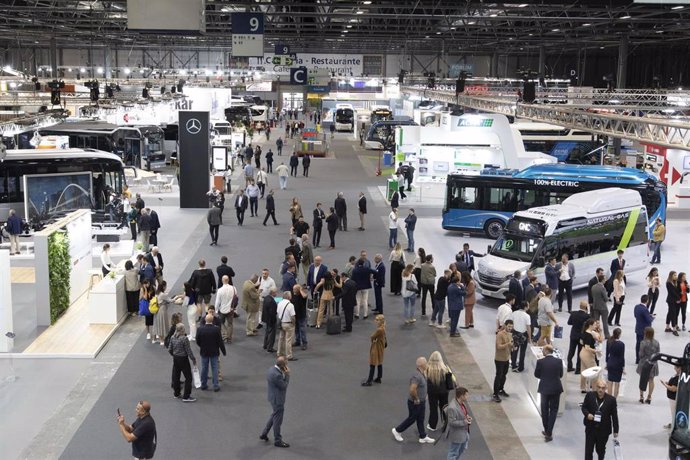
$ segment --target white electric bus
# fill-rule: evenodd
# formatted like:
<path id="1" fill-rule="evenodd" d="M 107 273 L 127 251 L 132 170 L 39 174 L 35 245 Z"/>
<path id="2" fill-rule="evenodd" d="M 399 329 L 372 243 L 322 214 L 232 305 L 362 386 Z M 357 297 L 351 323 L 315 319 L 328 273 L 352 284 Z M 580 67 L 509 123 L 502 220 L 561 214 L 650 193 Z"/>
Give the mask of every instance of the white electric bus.
<path id="1" fill-rule="evenodd" d="M 567 254 L 575 269 L 573 288 L 585 287 L 597 267 L 608 268 L 618 249 L 625 250 L 626 273 L 644 270 L 648 265 L 648 225 L 647 212 L 638 191 L 619 188 L 606 188 L 571 195 L 560 204 L 533 208 L 515 213 L 487 255 L 481 258 L 473 275 L 479 292 L 485 296 L 503 298 L 508 289 L 509 280 L 515 271 L 525 272 L 530 269 L 544 282 L 544 269 L 550 258 L 555 257 L 559 262 L 563 254 Z"/>
<path id="2" fill-rule="evenodd" d="M 353 106 L 350 104 L 338 104 L 336 107 L 335 115 L 334 119 L 336 131 L 344 131 L 353 132 L 355 124 L 355 114 Z"/>

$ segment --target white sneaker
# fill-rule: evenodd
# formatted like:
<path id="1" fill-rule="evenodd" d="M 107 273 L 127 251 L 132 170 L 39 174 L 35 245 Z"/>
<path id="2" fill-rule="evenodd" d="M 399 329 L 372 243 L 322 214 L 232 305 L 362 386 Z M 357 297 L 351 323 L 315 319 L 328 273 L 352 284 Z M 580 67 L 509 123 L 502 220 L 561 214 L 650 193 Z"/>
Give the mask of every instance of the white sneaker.
<path id="1" fill-rule="evenodd" d="M 151 334 L 149 333 L 147 333 L 146 340 L 151 340 Z"/>
<path id="2" fill-rule="evenodd" d="M 395 428 L 393 428 L 392 431 L 392 433 L 396 441 L 401 442 L 403 442 L 403 438 L 400 433 L 397 432 Z"/>
<path id="3" fill-rule="evenodd" d="M 433 321 L 429 321 L 428 324 L 428 326 L 432 327 L 434 326 L 434 322 Z"/>
<path id="4" fill-rule="evenodd" d="M 426 429 L 433 432 L 433 431 L 437 431 L 436 430 L 435 428 L 431 428 L 430 425 L 427 424 L 426 427 Z"/>
<path id="5" fill-rule="evenodd" d="M 435 441 L 434 439 L 428 436 L 424 437 L 426 438 L 421 438 L 419 439 L 419 443 L 423 444 L 424 443 L 429 443 L 433 444 Z"/>
<path id="6" fill-rule="evenodd" d="M 444 329 L 448 327 L 447 326 L 443 324 L 438 325 L 436 327 L 440 329 Z"/>

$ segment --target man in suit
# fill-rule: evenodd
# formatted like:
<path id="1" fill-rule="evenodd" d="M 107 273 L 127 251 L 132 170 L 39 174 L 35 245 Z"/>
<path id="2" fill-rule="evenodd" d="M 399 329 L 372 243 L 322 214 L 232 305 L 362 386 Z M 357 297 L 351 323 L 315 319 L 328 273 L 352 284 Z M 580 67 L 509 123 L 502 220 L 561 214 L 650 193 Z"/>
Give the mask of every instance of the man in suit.
<path id="1" fill-rule="evenodd" d="M 324 276 L 328 269 L 322 262 L 321 256 L 316 256 L 314 259 L 314 263 L 311 264 L 307 275 L 307 284 L 311 291 L 313 296 L 315 293 L 314 291 L 316 286 L 321 280 Z"/>
<path id="2" fill-rule="evenodd" d="M 208 378 L 208 368 L 210 363 L 212 371 L 212 379 L 214 392 L 220 391 L 218 375 L 218 362 L 220 351 L 225 357 L 226 351 L 222 337 L 220 328 L 214 325 L 214 316 L 210 313 L 205 316 L 205 324 L 197 330 L 196 337 L 196 344 L 200 347 L 201 365 L 201 376 L 202 390 L 207 390 L 208 386 L 207 382 Z"/>
<path id="3" fill-rule="evenodd" d="M 462 251 L 455 256 L 456 260 L 457 267 L 460 272 L 468 271 L 470 273 L 475 270 L 475 262 L 474 257 L 483 257 L 483 254 L 479 254 L 474 251 L 470 249 L 470 245 L 464 242 Z"/>
<path id="4" fill-rule="evenodd" d="M 362 192 L 360 192 L 359 197 L 358 205 L 360 221 L 360 227 L 357 229 L 360 231 L 364 231 L 365 216 L 367 213 L 367 202 L 365 194 Z"/>
<path id="5" fill-rule="evenodd" d="M 338 231 L 347 231 L 347 209 L 346 200 L 344 199 L 343 192 L 338 192 L 337 198 L 335 199 L 334 204 L 335 213 L 337 217 L 338 221 Z"/>
<path id="6" fill-rule="evenodd" d="M 446 436 L 450 444 L 447 458 L 455 460 L 459 459 L 467 447 L 469 439 L 470 429 L 473 419 L 469 414 L 467 403 L 469 393 L 467 389 L 463 387 L 459 387 L 455 389 L 453 400 L 444 409 L 446 414 L 448 429 Z"/>
<path id="7" fill-rule="evenodd" d="M 273 221 L 274 225 L 278 225 L 275 215 L 275 210 L 274 191 L 270 189 L 266 198 L 266 215 L 263 222 L 263 224 L 265 227 L 269 217 L 271 217 Z"/>
<path id="8" fill-rule="evenodd" d="M 602 273 L 598 278 L 598 283 L 592 287 L 592 296 L 593 300 L 591 313 L 593 320 L 599 320 L 604 329 L 605 337 L 607 340 L 610 336 L 609 332 L 607 319 L 608 315 L 608 310 L 607 303 L 609 299 L 608 294 L 604 285 L 605 277 Z"/>
<path id="9" fill-rule="evenodd" d="M 153 246 L 150 253 L 147 254 L 146 257 L 149 264 L 153 267 L 155 273 L 155 277 L 158 283 L 163 279 L 163 269 L 164 265 L 162 255 L 161 255 L 157 246 Z"/>
<path id="10" fill-rule="evenodd" d="M 639 352 L 640 344 L 644 337 L 644 332 L 647 327 L 652 327 L 652 323 L 656 315 L 649 313 L 648 304 L 649 299 L 646 294 L 641 296 L 640 303 L 634 307 L 635 326 L 636 342 L 635 352 L 636 356 L 635 364 L 639 364 Z"/>
<path id="11" fill-rule="evenodd" d="M 228 260 L 227 256 L 222 256 L 220 260 L 222 264 L 217 267 L 216 271 L 218 278 L 217 286 L 221 286 L 223 284 L 222 281 L 223 276 L 228 276 L 230 286 L 233 285 L 233 278 L 235 274 L 234 270 L 229 266 L 227 264 Z"/>
<path id="12" fill-rule="evenodd" d="M 538 392 L 541 396 L 541 415 L 544 431 L 542 431 L 546 442 L 552 441 L 553 437 L 553 430 L 558 412 L 560 395 L 563 391 L 561 380 L 563 376 L 563 365 L 562 360 L 552 356 L 553 348 L 551 345 L 545 345 L 542 349 L 544 357 L 538 360 L 536 364 L 534 375 L 539 381 L 538 388 Z"/>
<path id="13" fill-rule="evenodd" d="M 585 460 L 593 460 L 593 450 L 596 449 L 599 460 L 605 459 L 606 445 L 612 431 L 614 438 L 618 438 L 619 424 L 617 410 L 617 402 L 614 397 L 606 393 L 607 387 L 607 383 L 602 380 L 598 380 L 594 383 L 595 391 L 588 392 L 584 399 L 581 409 L 584 416 L 584 421 L 586 438 L 585 443 Z"/>
<path id="14" fill-rule="evenodd" d="M 150 225 L 151 230 L 150 231 L 150 244 L 154 246 L 158 244 L 157 237 L 157 233 L 161 226 L 160 221 L 158 215 L 155 210 L 150 210 L 148 207 L 147 210 L 149 213 L 151 222 Z"/>
<path id="15" fill-rule="evenodd" d="M 560 263 L 555 266 L 558 273 L 558 298 L 559 312 L 561 312 L 564 294 L 567 299 L 567 305 L 569 314 L 572 310 L 572 287 L 575 274 L 575 268 L 573 264 L 569 262 L 569 258 L 567 254 L 563 254 Z"/>
<path id="16" fill-rule="evenodd" d="M 323 226 L 323 222 L 325 219 L 325 214 L 321 207 L 321 203 L 317 203 L 315 208 L 313 212 L 313 221 L 312 225 L 313 231 L 312 243 L 315 248 L 318 248 L 320 243 L 321 234 Z"/>
<path id="17" fill-rule="evenodd" d="M 207 216 L 207 222 L 209 226 L 209 231 L 211 238 L 211 246 L 217 245 L 219 234 L 219 227 L 221 224 L 221 213 L 220 208 L 214 205 L 209 210 Z"/>
<path id="18" fill-rule="evenodd" d="M 262 313 L 261 315 L 266 327 L 263 348 L 270 353 L 275 352 L 274 346 L 276 333 L 277 311 L 277 305 L 275 298 L 278 292 L 277 287 L 270 288 L 270 294 L 263 297 Z"/>
<path id="19" fill-rule="evenodd" d="M 515 296 L 515 305 L 520 305 L 524 298 L 524 294 L 522 284 L 520 280 L 521 276 L 521 272 L 518 270 L 516 270 L 513 275 L 513 276 L 509 281 L 509 285 L 508 292 Z"/>
<path id="20" fill-rule="evenodd" d="M 353 315 L 355 304 L 357 303 L 356 294 L 358 290 L 357 287 L 357 283 L 349 277 L 347 273 L 343 272 L 340 275 L 342 285 L 341 292 L 338 296 L 341 300 L 341 304 L 343 309 L 345 320 L 345 324 L 343 332 L 352 332 Z M 365 309 L 367 308 L 365 304 Z"/>
<path id="21" fill-rule="evenodd" d="M 558 288 L 558 272 L 556 269 L 556 257 L 550 257 L 545 267 L 545 277 L 546 283 L 551 290 L 551 300 L 553 301 Z"/>
<path id="22" fill-rule="evenodd" d="M 580 360 L 579 355 L 581 348 L 580 340 L 583 326 L 584 324 L 590 317 L 588 313 L 588 303 L 581 299 L 579 310 L 571 313 L 568 321 L 568 325 L 571 325 L 569 348 L 567 358 L 567 371 L 570 372 L 575 371 L 576 375 L 580 373 Z M 576 356 L 576 365 L 573 369 L 572 362 L 574 356 Z"/>
<path id="23" fill-rule="evenodd" d="M 594 276 L 589 280 L 588 284 L 588 288 L 587 292 L 588 296 L 588 302 L 591 308 L 593 304 L 592 288 L 598 283 L 598 276 L 604 274 L 604 269 L 602 268 L 597 268 Z"/>
<path id="24" fill-rule="evenodd" d="M 373 280 L 374 281 L 375 307 L 374 312 L 378 314 L 383 314 L 382 290 L 385 286 L 386 270 L 383 260 L 383 256 L 380 254 L 376 254 L 374 258 L 374 262 L 375 264 L 374 269 L 376 273 Z"/>
<path id="25" fill-rule="evenodd" d="M 274 445 L 277 447 L 286 448 L 291 446 L 282 440 L 281 429 L 283 419 L 286 394 L 290 378 L 290 370 L 288 367 L 286 358 L 282 356 L 277 358 L 276 363 L 268 372 L 267 376 L 268 388 L 268 400 L 272 408 L 272 413 L 265 427 L 260 436 L 260 440 L 269 441 L 268 434 L 272 427 L 275 440 Z"/>
<path id="26" fill-rule="evenodd" d="M 610 267 L 610 276 L 605 285 L 606 285 L 608 295 L 610 296 L 613 291 L 613 280 L 616 274 L 620 270 L 625 270 L 626 260 L 623 258 L 624 252 L 621 248 L 617 252 L 617 257 L 612 260 Z M 627 281 L 625 277 L 624 276 L 624 281 Z"/>
<path id="27" fill-rule="evenodd" d="M 243 226 L 244 215 L 246 210 L 248 206 L 248 199 L 245 195 L 243 189 L 240 189 L 235 199 L 234 206 L 236 210 L 236 214 L 239 226 Z"/>

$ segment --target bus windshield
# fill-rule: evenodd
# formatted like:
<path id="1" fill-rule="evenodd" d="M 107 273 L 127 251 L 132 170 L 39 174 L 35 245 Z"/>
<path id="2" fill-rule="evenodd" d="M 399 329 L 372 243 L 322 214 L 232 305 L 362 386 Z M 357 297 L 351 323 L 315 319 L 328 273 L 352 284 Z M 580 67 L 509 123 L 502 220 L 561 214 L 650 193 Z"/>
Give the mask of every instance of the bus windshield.
<path id="1" fill-rule="evenodd" d="M 352 109 L 338 109 L 336 112 L 336 122 L 341 123 L 351 123 L 353 120 L 354 113 Z"/>
<path id="2" fill-rule="evenodd" d="M 490 252 L 490 254 L 501 258 L 531 263 L 533 260 L 543 240 L 539 238 L 514 233 L 504 232 L 497 240 Z"/>

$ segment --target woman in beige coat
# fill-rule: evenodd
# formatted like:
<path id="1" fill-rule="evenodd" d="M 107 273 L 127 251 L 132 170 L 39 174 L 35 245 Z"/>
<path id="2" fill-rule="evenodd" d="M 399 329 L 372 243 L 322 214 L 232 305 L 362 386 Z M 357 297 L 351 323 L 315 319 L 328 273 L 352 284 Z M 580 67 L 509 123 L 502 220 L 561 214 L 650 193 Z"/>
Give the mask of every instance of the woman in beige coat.
<path id="1" fill-rule="evenodd" d="M 461 273 L 462 282 L 465 286 L 466 293 L 465 298 L 464 308 L 465 312 L 465 329 L 474 328 L 473 319 L 473 308 L 476 302 L 476 285 L 471 276 L 469 272 L 466 271 Z"/>
<path id="2" fill-rule="evenodd" d="M 367 380 L 363 381 L 361 386 L 371 386 L 373 382 L 381 384 L 383 364 L 384 351 L 387 346 L 385 327 L 385 320 L 384 315 L 378 314 L 375 318 L 377 330 L 370 336 L 371 343 L 369 355 L 369 374 Z M 373 380 L 375 366 L 377 369 L 377 378 Z"/>

